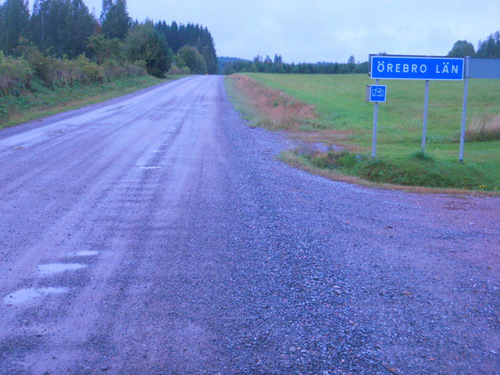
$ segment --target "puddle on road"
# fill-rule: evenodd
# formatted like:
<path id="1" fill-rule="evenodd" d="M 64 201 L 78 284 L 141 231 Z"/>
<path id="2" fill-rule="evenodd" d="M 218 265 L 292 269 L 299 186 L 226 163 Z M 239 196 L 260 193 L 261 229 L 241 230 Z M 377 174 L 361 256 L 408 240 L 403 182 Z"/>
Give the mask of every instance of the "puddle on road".
<path id="1" fill-rule="evenodd" d="M 61 294 L 69 292 L 69 288 L 61 287 L 49 287 L 47 288 L 40 288 L 22 289 L 8 295 L 4 298 L 4 303 L 8 305 L 16 305 L 28 302 L 41 297 L 48 296 L 54 294 Z"/>
<path id="2" fill-rule="evenodd" d="M 70 255 L 79 257 L 94 256 L 98 255 L 99 253 L 99 251 L 83 250 L 82 251 L 74 252 L 76 253 L 71 253 Z"/>
<path id="3" fill-rule="evenodd" d="M 52 264 L 46 264 L 38 266 L 39 271 L 42 276 L 65 272 L 65 271 L 76 270 L 87 267 L 87 265 L 76 263 L 54 263 Z"/>

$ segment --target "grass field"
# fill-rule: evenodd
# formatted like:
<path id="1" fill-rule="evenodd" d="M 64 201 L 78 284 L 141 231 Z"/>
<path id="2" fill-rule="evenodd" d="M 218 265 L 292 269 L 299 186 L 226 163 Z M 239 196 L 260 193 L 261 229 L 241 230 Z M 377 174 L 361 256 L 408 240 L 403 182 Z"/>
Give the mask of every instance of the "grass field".
<path id="1" fill-rule="evenodd" d="M 408 159 L 439 164 L 438 169 L 442 170 L 459 168 L 465 172 L 463 179 L 467 179 L 468 173 L 478 172 L 479 179 L 473 184 L 464 183 L 460 188 L 499 190 L 500 182 L 500 80 L 476 80 L 469 81 L 467 123 L 468 127 L 478 133 L 486 128 L 494 129 L 492 133 L 483 138 L 490 140 L 466 142 L 465 149 L 464 163 L 458 163 L 459 155 L 459 138 L 462 114 L 463 82 L 430 81 L 430 85 L 426 153 L 424 158 L 418 156 L 421 149 L 425 82 L 421 81 L 380 81 L 387 86 L 387 102 L 379 104 L 377 157 L 389 162 L 400 163 Z M 373 104 L 365 101 L 366 85 L 375 83 L 364 75 L 301 75 L 247 74 L 253 79 L 263 83 L 268 87 L 279 90 L 304 102 L 315 105 L 318 119 L 306 122 L 300 131 L 317 134 L 315 139 L 327 144 L 337 144 L 365 156 L 369 156 L 371 151 L 373 116 Z M 484 183 L 479 181 L 484 176 Z"/>

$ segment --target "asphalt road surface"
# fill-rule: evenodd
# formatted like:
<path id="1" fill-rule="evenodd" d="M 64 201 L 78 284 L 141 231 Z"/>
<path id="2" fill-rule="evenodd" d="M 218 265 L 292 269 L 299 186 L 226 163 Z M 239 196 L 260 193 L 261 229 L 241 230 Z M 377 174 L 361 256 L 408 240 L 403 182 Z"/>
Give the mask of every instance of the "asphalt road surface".
<path id="1" fill-rule="evenodd" d="M 499 287 L 500 199 L 441 195 L 421 195 L 362 187 L 331 181 L 291 168 L 276 159 L 280 151 L 292 146 L 280 135 L 248 127 L 230 105 L 220 76 L 199 76 L 175 81 L 112 101 L 0 131 L 0 374 L 500 374 Z"/>

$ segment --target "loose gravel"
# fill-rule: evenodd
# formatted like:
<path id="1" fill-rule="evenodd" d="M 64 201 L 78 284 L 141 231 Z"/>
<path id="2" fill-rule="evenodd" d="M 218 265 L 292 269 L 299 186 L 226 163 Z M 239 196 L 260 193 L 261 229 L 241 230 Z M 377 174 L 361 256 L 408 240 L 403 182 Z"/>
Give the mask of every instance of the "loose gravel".
<path id="1" fill-rule="evenodd" d="M 234 230 L 242 240 L 232 248 L 239 271 L 232 280 L 232 287 L 243 294 L 242 303 L 257 320 L 249 322 L 251 329 L 237 329 L 224 346 L 232 348 L 237 360 L 228 365 L 228 373 L 331 374 L 492 374 L 500 372 L 499 298 L 500 200 L 496 198 L 453 197 L 446 195 L 420 195 L 366 188 L 330 181 L 291 169 L 275 161 L 276 153 L 290 145 L 279 143 L 279 138 L 262 130 L 247 129 L 231 118 L 225 125 L 226 132 L 238 151 L 235 160 L 241 167 L 240 195 L 250 194 L 257 204 L 251 216 L 246 208 L 238 217 L 238 226 Z"/>
<path id="2" fill-rule="evenodd" d="M 91 270 L 100 269 L 107 277 L 86 276 L 87 268 L 75 276 L 61 274 L 57 280 L 74 283 L 74 288 L 65 301 L 70 304 L 82 289 L 90 307 L 53 306 L 24 310 L 18 321 L 41 322 L 57 329 L 57 320 L 80 322 L 77 313 L 95 316 L 80 336 L 70 337 L 65 351 L 65 341 L 49 340 L 52 346 L 42 350 L 45 335 L 10 336 L 0 344 L 0 373 L 38 373 L 123 374 L 500 374 L 499 287 L 500 199 L 442 195 L 422 195 L 368 188 L 332 181 L 292 168 L 276 160 L 277 154 L 293 145 L 280 135 L 248 127 L 232 107 L 219 80 L 215 97 L 217 114 L 213 128 L 198 141 L 199 150 L 191 149 L 177 157 L 192 160 L 182 191 L 162 190 L 147 184 L 152 199 L 146 211 L 115 218 L 115 236 L 120 225 L 129 224 L 129 238 L 103 237 L 103 243 L 122 249 L 120 240 L 128 243 L 120 259 L 109 258 L 107 263 L 92 263 Z M 173 173 L 164 168 L 143 173 L 161 173 L 166 188 L 175 190 L 175 182 L 167 182 Z M 61 359 L 30 358 L 33 353 L 52 353 L 58 348 Z M 86 284 L 97 288 L 88 292 Z M 29 368 L 22 363 L 38 363 Z"/>

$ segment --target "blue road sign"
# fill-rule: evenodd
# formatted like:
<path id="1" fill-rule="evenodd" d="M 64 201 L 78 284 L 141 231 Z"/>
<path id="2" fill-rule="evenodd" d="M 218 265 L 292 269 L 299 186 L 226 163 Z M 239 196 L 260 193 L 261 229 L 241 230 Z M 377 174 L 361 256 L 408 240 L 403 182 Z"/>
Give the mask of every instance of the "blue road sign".
<path id="1" fill-rule="evenodd" d="M 457 58 L 410 56 L 371 56 L 371 79 L 395 79 L 418 80 L 462 80 L 464 76 L 464 58 Z"/>
<path id="2" fill-rule="evenodd" d="M 370 90 L 369 101 L 372 102 L 386 102 L 386 86 L 384 85 L 370 85 Z"/>

